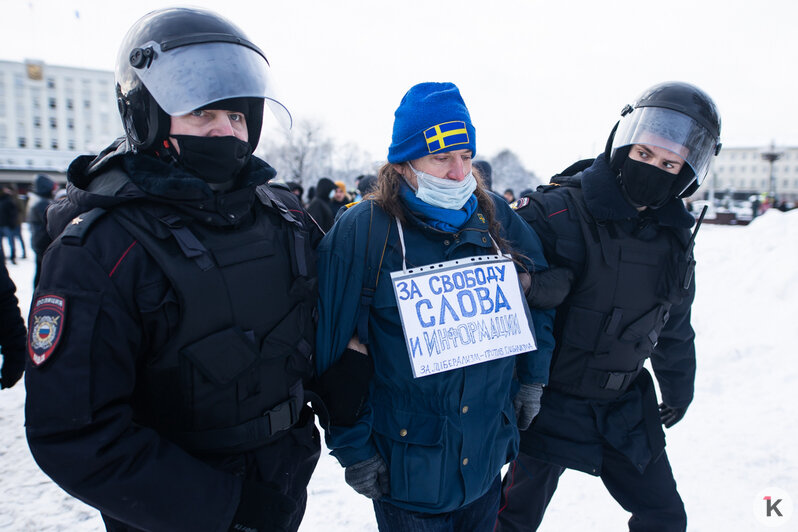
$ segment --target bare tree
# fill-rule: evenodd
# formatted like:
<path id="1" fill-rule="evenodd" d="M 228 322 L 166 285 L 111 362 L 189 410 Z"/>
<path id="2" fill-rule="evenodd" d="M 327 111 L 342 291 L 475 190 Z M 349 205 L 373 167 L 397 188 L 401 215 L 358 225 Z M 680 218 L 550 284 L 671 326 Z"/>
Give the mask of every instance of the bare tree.
<path id="1" fill-rule="evenodd" d="M 536 188 L 541 182 L 539 178 L 533 172 L 526 170 L 517 155 L 509 149 L 504 149 L 489 161 L 493 170 L 493 176 L 494 188 L 498 193 L 502 193 L 506 188 L 512 188 L 517 196 L 521 190 L 529 188 Z"/>
<path id="2" fill-rule="evenodd" d="M 284 132 L 282 142 L 272 143 L 267 147 L 259 148 L 259 152 L 265 155 L 267 159 L 278 171 L 278 175 L 282 180 L 297 182 L 303 187 L 307 184 L 312 185 L 319 176 L 330 173 L 332 165 L 333 142 L 326 136 L 322 125 L 319 121 L 304 119 L 296 122 L 291 130 Z"/>

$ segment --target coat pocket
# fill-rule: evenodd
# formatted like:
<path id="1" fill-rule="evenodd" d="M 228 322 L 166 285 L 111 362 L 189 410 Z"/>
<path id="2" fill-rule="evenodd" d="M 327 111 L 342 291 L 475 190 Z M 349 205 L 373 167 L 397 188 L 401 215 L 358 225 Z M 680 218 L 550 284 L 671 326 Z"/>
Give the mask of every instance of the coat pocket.
<path id="1" fill-rule="evenodd" d="M 389 464 L 390 484 L 390 498 L 401 501 L 411 502 L 434 506 L 441 500 L 441 492 L 446 474 L 446 453 L 445 444 L 446 421 L 445 417 L 408 412 L 387 407 L 375 408 L 373 424 L 374 438 L 378 448 Z"/>

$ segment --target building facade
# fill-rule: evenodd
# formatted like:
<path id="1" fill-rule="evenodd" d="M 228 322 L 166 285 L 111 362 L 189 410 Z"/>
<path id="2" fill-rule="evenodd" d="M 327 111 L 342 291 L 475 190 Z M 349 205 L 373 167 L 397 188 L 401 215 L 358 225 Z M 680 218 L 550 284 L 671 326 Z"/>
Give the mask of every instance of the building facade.
<path id="1" fill-rule="evenodd" d="M 21 183 L 30 182 L 37 173 L 47 173 L 62 182 L 68 164 L 79 154 L 96 153 L 122 133 L 122 127 L 117 112 L 113 72 L 51 65 L 34 60 L 23 62 L 0 61 L 0 181 Z"/>
<path id="2" fill-rule="evenodd" d="M 798 197 L 798 146 L 723 147 L 720 153 L 714 160 L 706 181 L 697 192 L 695 198 L 707 198 L 712 190 L 716 197 L 732 197 L 739 199 L 756 195 L 764 198 L 771 193 L 771 164 L 762 156 L 771 153 L 778 154 L 778 159 L 773 162 L 772 169 L 774 180 L 775 197 L 780 201 L 796 201 Z"/>

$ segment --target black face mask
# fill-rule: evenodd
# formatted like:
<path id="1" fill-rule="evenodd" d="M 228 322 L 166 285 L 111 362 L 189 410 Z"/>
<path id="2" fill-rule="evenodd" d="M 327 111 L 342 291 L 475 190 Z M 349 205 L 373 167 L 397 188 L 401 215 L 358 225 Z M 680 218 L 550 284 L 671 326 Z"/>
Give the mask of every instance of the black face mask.
<path id="1" fill-rule="evenodd" d="M 173 153 L 179 164 L 208 183 L 219 184 L 228 182 L 237 176 L 250 159 L 252 152 L 250 144 L 233 136 L 213 137 L 205 137 L 186 135 L 171 135 L 178 143 L 180 153 Z"/>
<path id="2" fill-rule="evenodd" d="M 670 199 L 674 197 L 673 188 L 679 174 L 673 174 L 649 164 L 631 159 L 627 157 L 622 166 L 619 180 L 623 190 L 628 200 L 636 207 L 648 207 L 656 209 L 665 205 Z"/>

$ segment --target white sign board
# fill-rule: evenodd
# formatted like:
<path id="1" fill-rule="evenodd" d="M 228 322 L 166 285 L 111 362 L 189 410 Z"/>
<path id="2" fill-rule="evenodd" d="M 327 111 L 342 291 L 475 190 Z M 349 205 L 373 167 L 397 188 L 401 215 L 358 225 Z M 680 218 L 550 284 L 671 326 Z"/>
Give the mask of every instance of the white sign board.
<path id="1" fill-rule="evenodd" d="M 394 272 L 391 275 L 413 373 L 416 378 L 535 350 L 536 344 L 527 317 L 516 270 L 513 262 L 499 255 L 471 257 Z"/>

